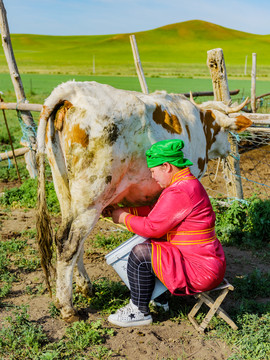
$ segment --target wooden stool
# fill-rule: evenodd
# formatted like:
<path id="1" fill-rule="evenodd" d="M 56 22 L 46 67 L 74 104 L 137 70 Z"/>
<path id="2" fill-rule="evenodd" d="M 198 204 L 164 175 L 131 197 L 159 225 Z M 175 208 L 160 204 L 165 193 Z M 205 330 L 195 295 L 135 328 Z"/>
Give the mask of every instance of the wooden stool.
<path id="1" fill-rule="evenodd" d="M 239 329 L 236 325 L 224 310 L 220 306 L 223 301 L 230 290 L 233 291 L 234 287 L 224 278 L 223 282 L 217 287 L 209 291 L 200 293 L 194 295 L 196 299 L 198 299 L 197 303 L 194 306 L 188 315 L 189 319 L 197 331 L 202 333 L 205 329 L 212 318 L 216 313 L 225 321 L 235 330 Z M 201 307 L 204 302 L 210 309 L 203 320 L 200 325 L 195 319 L 195 316 Z M 218 290 L 222 290 L 220 294 L 214 301 L 209 295 L 211 293 Z"/>

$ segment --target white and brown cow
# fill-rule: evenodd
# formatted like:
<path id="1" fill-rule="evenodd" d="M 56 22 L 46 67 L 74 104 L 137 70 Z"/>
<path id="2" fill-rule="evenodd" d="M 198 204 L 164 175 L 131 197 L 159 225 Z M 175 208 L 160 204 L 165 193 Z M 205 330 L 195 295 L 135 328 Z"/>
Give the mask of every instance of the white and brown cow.
<path id="1" fill-rule="evenodd" d="M 79 82 L 71 81 L 58 86 L 45 101 L 39 123 L 38 134 L 39 190 L 38 194 L 39 206 L 37 226 L 42 265 L 48 281 L 51 260 L 52 240 L 46 207 L 44 166 L 45 150 L 51 167 L 56 192 L 61 206 L 62 224 L 56 236 L 57 265 L 56 296 L 63 318 L 68 321 L 77 316 L 72 305 L 72 290 L 73 272 L 78 289 L 84 293 L 91 293 L 91 283 L 83 264 L 83 247 L 84 241 L 98 220 L 103 209 L 109 205 L 118 203 L 139 205 L 149 203 L 158 196 L 161 190 L 151 176 L 146 164 L 145 151 L 154 143 L 162 139 L 179 138 L 185 141 L 184 155 L 194 163 L 191 169 L 195 176 L 201 177 L 206 169 L 208 159 L 226 156 L 230 150 L 227 134 L 228 130 L 241 131 L 251 125 L 251 121 L 242 116 L 230 119 L 225 112 L 232 111 L 229 107 L 217 102 L 211 102 L 206 110 L 200 109 L 184 96 L 177 94 L 169 94 L 163 91 L 147 95 L 137 92 L 119 90 L 112 87 L 94 82 Z M 234 110 L 238 111 L 241 106 Z"/>

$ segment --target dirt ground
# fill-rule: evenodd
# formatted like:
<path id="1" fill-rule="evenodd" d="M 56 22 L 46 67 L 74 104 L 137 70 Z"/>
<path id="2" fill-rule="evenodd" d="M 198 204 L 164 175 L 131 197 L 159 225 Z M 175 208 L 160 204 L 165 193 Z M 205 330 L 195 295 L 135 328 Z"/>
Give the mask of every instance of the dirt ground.
<path id="1" fill-rule="evenodd" d="M 169 316 L 158 322 L 154 313 L 154 325 L 135 328 L 121 328 L 112 325 L 105 319 L 104 326 L 115 329 L 116 336 L 108 338 L 105 345 L 116 353 L 112 359 L 143 359 L 173 359 L 218 360 L 227 359 L 231 353 L 231 349 L 222 340 L 197 333 L 188 320 L 183 320 L 179 323 L 171 321 Z M 64 334 L 67 324 L 59 318 L 51 318 L 49 310 L 49 306 L 52 301 L 47 292 L 42 295 L 26 295 L 26 286 L 37 286 L 43 282 L 42 270 L 19 274 L 21 281 L 14 283 L 11 292 L 4 301 L 16 305 L 28 304 L 30 317 L 34 321 L 41 325 L 52 341 L 58 341 Z M 35 210 L 29 210 L 15 209 L 10 212 L 0 211 L 0 240 L 4 241 L 12 238 L 24 230 L 35 229 Z M 225 251 L 228 263 L 226 276 L 230 282 L 236 276 L 240 276 L 258 268 L 264 271 L 270 270 L 270 265 L 260 264 L 257 259 L 248 251 L 241 251 L 232 247 L 226 247 Z M 90 257 L 86 251 L 85 258 L 86 269 L 92 280 L 104 277 L 118 282 L 120 279 L 111 266 L 107 265 L 103 253 L 99 253 L 96 248 L 94 256 Z M 91 236 L 97 233 L 107 234 L 117 229 L 115 225 L 104 220 L 100 220 L 96 226 Z M 95 312 L 88 309 L 87 313 L 88 319 L 85 321 L 95 321 L 103 317 L 99 312 Z M 229 313 L 230 303 L 230 294 L 225 301 L 224 307 Z M 4 319 L 7 313 L 3 308 L 0 313 L 0 322 Z M 29 246 L 36 248 L 35 240 L 29 239 Z M 54 224 L 58 223 L 61 219 L 55 218 Z M 86 245 L 91 243 L 91 238 L 88 238 Z M 190 296 L 190 309 L 193 303 Z M 183 306 L 188 306 L 185 300 Z"/>

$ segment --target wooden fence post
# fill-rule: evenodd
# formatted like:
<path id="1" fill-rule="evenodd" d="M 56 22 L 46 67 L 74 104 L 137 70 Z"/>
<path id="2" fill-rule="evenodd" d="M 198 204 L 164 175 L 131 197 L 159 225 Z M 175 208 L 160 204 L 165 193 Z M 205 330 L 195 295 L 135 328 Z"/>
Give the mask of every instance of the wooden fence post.
<path id="1" fill-rule="evenodd" d="M 252 64 L 251 81 L 251 108 L 253 113 L 257 112 L 256 111 L 256 53 L 252 53 Z"/>
<path id="2" fill-rule="evenodd" d="M 143 69 L 141 63 L 137 46 L 135 35 L 130 35 L 130 40 L 133 53 L 134 60 L 137 73 L 141 87 L 143 93 L 148 94 L 148 89 L 144 75 Z"/>
<path id="3" fill-rule="evenodd" d="M 211 50 L 207 52 L 208 55 L 207 60 L 207 64 L 210 70 L 211 75 L 214 94 L 214 101 L 223 101 L 228 104 L 231 99 L 228 85 L 226 68 L 223 54 L 223 50 L 219 48 Z"/>
<path id="4" fill-rule="evenodd" d="M 223 101 L 228 104 L 229 104 L 231 100 L 230 95 L 227 77 L 225 62 L 222 49 L 218 48 L 219 49 L 214 49 L 207 52 L 208 56 L 207 60 L 207 64 L 210 70 L 213 85 L 214 97 L 215 101 Z M 228 133 L 228 139 L 230 143 L 231 147 L 231 154 L 226 159 L 224 170 L 224 174 L 226 181 L 227 193 L 228 197 L 243 199 L 243 192 L 241 179 L 240 174 L 239 155 L 237 142 L 234 136 Z"/>
<path id="5" fill-rule="evenodd" d="M 8 65 L 9 69 L 17 100 L 18 103 L 23 102 L 23 103 L 27 102 L 26 100 L 23 86 L 18 69 L 15 59 L 12 47 L 6 12 L 3 1 L 0 0 L 0 27 L 1 31 L 2 43 L 5 55 Z M 37 171 L 36 154 L 34 150 L 33 150 L 36 144 L 36 138 L 35 133 L 33 130 L 30 135 L 28 131 L 29 137 L 30 145 L 30 150 L 25 156 L 26 166 L 31 178 L 37 177 Z M 30 111 L 21 111 L 21 116 L 22 120 L 27 127 L 34 129 L 36 127 Z"/>

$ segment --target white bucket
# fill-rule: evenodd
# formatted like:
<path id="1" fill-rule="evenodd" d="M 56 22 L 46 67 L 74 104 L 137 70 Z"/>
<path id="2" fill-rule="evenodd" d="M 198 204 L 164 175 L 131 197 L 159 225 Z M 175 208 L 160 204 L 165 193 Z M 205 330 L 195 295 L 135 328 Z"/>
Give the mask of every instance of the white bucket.
<path id="1" fill-rule="evenodd" d="M 135 245 L 143 242 L 148 239 L 140 236 L 135 235 L 123 243 L 105 256 L 108 265 L 111 265 L 121 278 L 128 288 L 130 288 L 127 275 L 127 265 L 128 257 L 132 249 Z M 157 277 L 155 283 L 155 287 L 153 291 L 151 299 L 153 299 L 165 292 L 167 289 Z"/>

